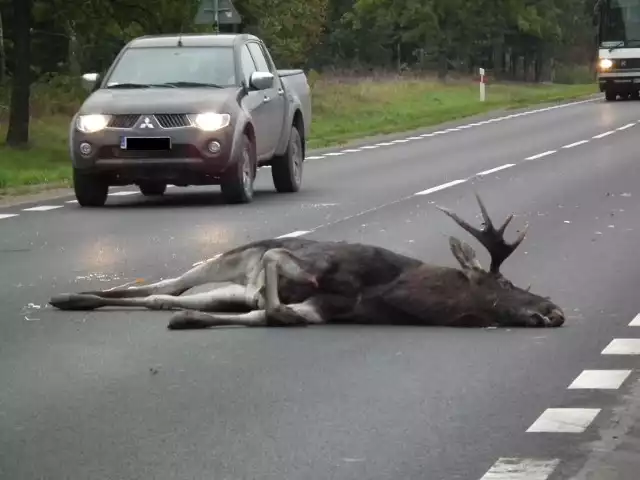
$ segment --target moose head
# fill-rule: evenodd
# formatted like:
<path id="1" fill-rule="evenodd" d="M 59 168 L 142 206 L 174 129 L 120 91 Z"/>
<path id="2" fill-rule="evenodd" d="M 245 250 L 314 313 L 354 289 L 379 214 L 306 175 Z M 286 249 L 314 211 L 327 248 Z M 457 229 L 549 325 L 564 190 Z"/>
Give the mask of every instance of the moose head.
<path id="1" fill-rule="evenodd" d="M 499 270 L 501 265 L 516 249 L 523 241 L 528 229 L 527 224 L 513 243 L 507 243 L 504 239 L 504 233 L 514 214 L 510 214 L 499 228 L 495 228 L 479 195 L 475 193 L 484 222 L 484 227 L 480 229 L 475 228 L 451 211 L 443 207 L 436 206 L 481 243 L 489 252 L 491 260 L 489 271 L 484 269 L 476 257 L 476 253 L 470 245 L 454 237 L 449 238 L 451 251 L 461 266 L 463 275 L 458 276 L 465 284 L 459 285 L 458 294 L 454 295 L 456 305 L 454 322 L 468 324 L 538 327 L 558 327 L 564 323 L 565 317 L 562 309 L 548 298 L 530 292 L 529 288 L 525 289 L 518 287 L 502 275 Z"/>

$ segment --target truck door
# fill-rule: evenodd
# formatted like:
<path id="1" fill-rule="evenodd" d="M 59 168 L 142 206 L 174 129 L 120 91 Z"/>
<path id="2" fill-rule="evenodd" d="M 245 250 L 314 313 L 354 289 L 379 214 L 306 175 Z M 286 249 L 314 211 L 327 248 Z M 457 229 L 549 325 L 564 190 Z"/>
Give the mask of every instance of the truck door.
<path id="1" fill-rule="evenodd" d="M 252 116 L 256 139 L 256 154 L 259 159 L 269 154 L 270 150 L 269 143 L 269 121 L 269 103 L 263 102 L 267 91 L 257 91 L 253 90 L 248 92 L 247 96 L 243 100 L 244 106 L 251 116 Z M 240 58 L 241 68 L 245 82 L 248 86 L 251 74 L 256 71 L 256 66 L 250 53 L 247 46 L 243 45 L 240 52 Z"/>
<path id="2" fill-rule="evenodd" d="M 263 52 L 261 45 L 254 41 L 249 41 L 247 46 L 255 63 L 258 72 L 264 72 L 273 74 L 275 78 L 272 88 L 263 90 L 264 109 L 268 118 L 266 130 L 265 148 L 269 153 L 270 157 L 274 152 L 282 135 L 286 110 L 284 90 L 276 70 L 271 70 Z"/>

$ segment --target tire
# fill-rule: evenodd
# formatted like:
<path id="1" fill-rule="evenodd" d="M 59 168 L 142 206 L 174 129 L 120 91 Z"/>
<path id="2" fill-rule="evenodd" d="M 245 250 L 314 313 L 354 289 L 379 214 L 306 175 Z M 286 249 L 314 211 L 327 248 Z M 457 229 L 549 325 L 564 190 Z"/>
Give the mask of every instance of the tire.
<path id="1" fill-rule="evenodd" d="M 301 186 L 304 160 L 302 141 L 300 133 L 294 124 L 291 128 L 288 145 L 284 155 L 274 157 L 271 163 L 271 169 L 273 182 L 277 192 L 282 193 L 291 193 L 299 191 Z"/>
<path id="2" fill-rule="evenodd" d="M 108 183 L 96 175 L 82 173 L 73 168 L 73 183 L 75 195 L 79 205 L 83 207 L 100 207 L 104 205 L 107 199 L 109 187 Z"/>
<path id="3" fill-rule="evenodd" d="M 167 188 L 167 184 L 156 182 L 145 182 L 139 184 L 139 188 L 141 192 L 144 196 L 160 196 L 164 194 Z"/>
<path id="4" fill-rule="evenodd" d="M 614 92 L 610 90 L 605 90 L 605 97 L 606 101 L 615 101 L 617 96 L 618 95 Z"/>
<path id="5" fill-rule="evenodd" d="M 254 147 L 246 132 L 242 137 L 237 154 L 238 158 L 230 168 L 228 172 L 225 173 L 221 182 L 221 192 L 226 203 L 236 204 L 239 203 L 249 203 L 253 201 L 254 191 L 254 182 L 256 175 L 256 166 L 254 151 Z"/>

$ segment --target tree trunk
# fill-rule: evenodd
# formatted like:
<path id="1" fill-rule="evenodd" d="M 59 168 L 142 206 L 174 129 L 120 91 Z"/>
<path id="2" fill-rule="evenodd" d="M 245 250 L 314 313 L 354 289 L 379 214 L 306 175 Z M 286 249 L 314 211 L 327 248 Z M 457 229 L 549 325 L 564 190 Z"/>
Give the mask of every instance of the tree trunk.
<path id="1" fill-rule="evenodd" d="M 437 61 L 437 77 L 439 81 L 445 81 L 448 73 L 448 57 L 445 48 L 440 48 L 438 52 Z"/>
<path id="2" fill-rule="evenodd" d="M 31 72 L 31 35 L 30 31 L 32 23 L 32 6 L 33 0 L 13 0 L 14 15 L 13 20 L 14 42 L 14 71 L 12 85 L 9 122 L 6 140 L 7 144 L 14 147 L 27 146 L 29 141 L 30 100 Z"/>
<path id="3" fill-rule="evenodd" d="M 67 21 L 65 25 L 66 34 L 68 38 L 68 64 L 69 74 L 73 77 L 79 77 L 81 74 L 81 68 L 79 56 L 80 52 L 79 43 L 73 22 Z"/>
<path id="4" fill-rule="evenodd" d="M 2 14 L 0 11 L 0 85 L 3 84 L 6 79 L 6 52 L 4 42 L 4 35 L 2 19 Z"/>

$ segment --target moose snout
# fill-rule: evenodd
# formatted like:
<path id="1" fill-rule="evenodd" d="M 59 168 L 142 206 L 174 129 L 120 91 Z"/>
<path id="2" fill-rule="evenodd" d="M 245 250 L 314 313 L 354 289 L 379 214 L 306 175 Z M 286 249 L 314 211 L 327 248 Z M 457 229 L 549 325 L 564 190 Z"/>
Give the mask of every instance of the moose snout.
<path id="1" fill-rule="evenodd" d="M 565 320 L 565 316 L 562 310 L 558 308 L 554 308 L 546 317 L 549 322 L 548 327 L 558 327 L 564 324 Z"/>

